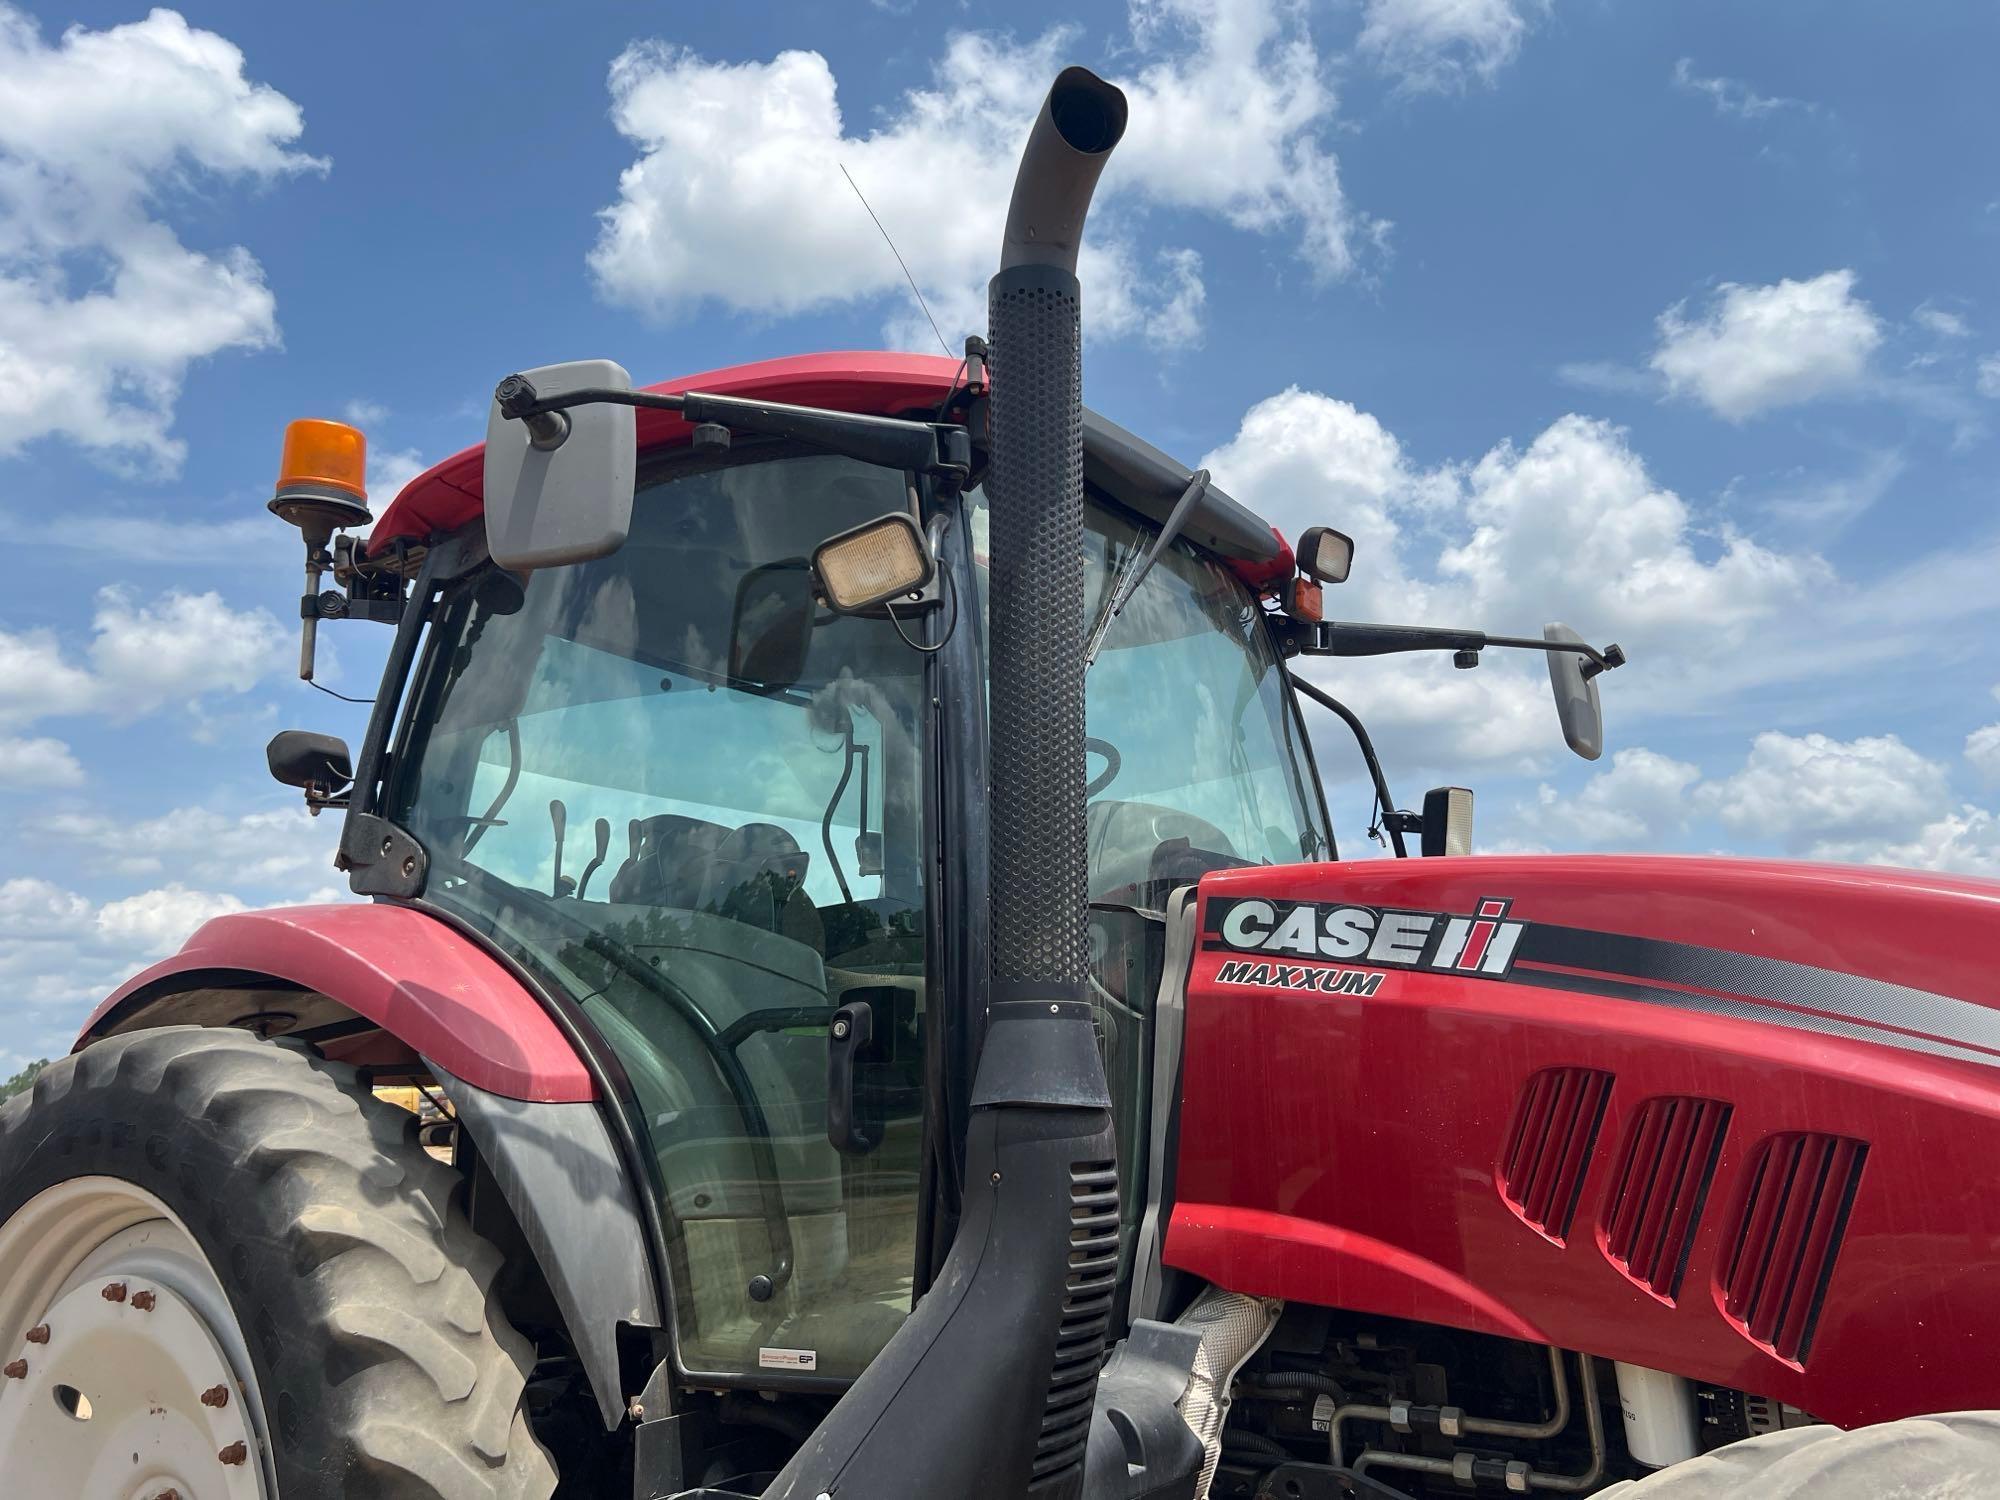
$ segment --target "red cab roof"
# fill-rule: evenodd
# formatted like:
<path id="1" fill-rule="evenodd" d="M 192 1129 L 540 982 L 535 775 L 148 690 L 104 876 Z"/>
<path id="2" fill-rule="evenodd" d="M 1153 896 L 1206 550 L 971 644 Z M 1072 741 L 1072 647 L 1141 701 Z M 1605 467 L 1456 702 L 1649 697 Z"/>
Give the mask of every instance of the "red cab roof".
<path id="1" fill-rule="evenodd" d="M 950 388 L 958 363 L 942 356 L 860 351 L 815 354 L 770 360 L 696 374 L 644 387 L 655 394 L 692 390 L 889 416 L 939 404 Z M 407 483 L 380 517 L 371 534 L 371 551 L 397 538 L 423 539 L 459 528 L 478 517 L 483 511 L 483 442 L 445 459 Z M 635 415 L 639 450 L 686 441 L 690 425 L 675 412 L 640 408 Z"/>

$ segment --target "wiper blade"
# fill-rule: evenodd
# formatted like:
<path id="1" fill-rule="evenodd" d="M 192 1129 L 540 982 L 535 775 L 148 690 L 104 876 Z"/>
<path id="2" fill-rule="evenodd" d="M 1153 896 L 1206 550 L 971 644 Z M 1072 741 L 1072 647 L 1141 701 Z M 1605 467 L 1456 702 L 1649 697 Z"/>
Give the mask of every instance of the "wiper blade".
<path id="1" fill-rule="evenodd" d="M 1152 545 L 1135 571 L 1125 578 L 1121 568 L 1121 578 L 1086 638 L 1084 664 L 1086 672 L 1092 664 L 1110 627 L 1164 551 L 1179 535 L 1211 481 L 1209 471 L 1200 468 L 1191 475 L 1187 486 Z"/>

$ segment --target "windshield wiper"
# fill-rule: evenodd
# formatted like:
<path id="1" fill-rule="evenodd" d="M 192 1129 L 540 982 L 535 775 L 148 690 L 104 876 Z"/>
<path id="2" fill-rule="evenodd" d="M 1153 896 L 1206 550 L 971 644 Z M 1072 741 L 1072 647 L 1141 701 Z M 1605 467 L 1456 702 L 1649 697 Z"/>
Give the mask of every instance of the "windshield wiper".
<path id="1" fill-rule="evenodd" d="M 1086 672 L 1092 664 L 1110 627 L 1164 551 L 1178 536 L 1208 487 L 1210 476 L 1206 469 L 1198 469 L 1191 475 L 1185 490 L 1138 567 L 1126 576 L 1131 558 L 1114 581 L 1114 587 L 1086 638 L 1084 664 Z"/>

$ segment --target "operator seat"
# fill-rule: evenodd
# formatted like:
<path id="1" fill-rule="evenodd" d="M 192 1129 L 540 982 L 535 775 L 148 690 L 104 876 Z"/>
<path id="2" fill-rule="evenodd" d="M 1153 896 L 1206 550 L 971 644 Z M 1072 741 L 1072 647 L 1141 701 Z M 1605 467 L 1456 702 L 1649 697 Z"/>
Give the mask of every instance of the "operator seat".
<path id="1" fill-rule="evenodd" d="M 612 878 L 607 895 L 612 903 L 692 909 L 698 907 L 710 859 L 731 831 L 726 826 L 683 815 L 663 814 L 639 820 L 637 845 Z"/>
<path id="2" fill-rule="evenodd" d="M 817 907 L 803 889 L 810 859 L 790 833 L 773 823 L 749 822 L 727 834 L 709 858 L 697 907 L 730 919 L 784 935 L 825 955 L 825 932 Z"/>

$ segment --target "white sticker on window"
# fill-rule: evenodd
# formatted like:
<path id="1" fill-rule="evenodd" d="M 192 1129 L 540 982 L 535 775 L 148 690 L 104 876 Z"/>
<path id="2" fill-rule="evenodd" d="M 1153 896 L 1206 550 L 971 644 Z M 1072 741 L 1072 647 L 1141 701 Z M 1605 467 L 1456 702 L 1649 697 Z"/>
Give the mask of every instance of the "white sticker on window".
<path id="1" fill-rule="evenodd" d="M 801 1370 L 810 1371 L 816 1369 L 817 1357 L 815 1350 L 801 1349 L 767 1348 L 759 1349 L 759 1365 L 763 1368 Z"/>

